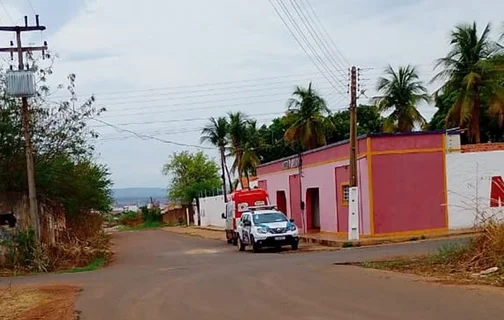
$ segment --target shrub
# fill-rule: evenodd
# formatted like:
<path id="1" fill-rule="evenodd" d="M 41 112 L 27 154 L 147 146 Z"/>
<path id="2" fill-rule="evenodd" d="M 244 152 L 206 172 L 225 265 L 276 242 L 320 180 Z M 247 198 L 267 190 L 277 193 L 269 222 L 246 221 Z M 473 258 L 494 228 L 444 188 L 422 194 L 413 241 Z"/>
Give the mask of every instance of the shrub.
<path id="1" fill-rule="evenodd" d="M 6 259 L 6 266 L 13 269 L 25 269 L 31 271 L 43 272 L 47 271 L 49 264 L 49 258 L 44 246 L 36 243 L 34 230 L 30 228 L 26 231 L 20 231 L 14 236 L 11 239 L 2 241 L 1 245 L 3 245 L 6 249 L 5 257 Z"/>
<path id="2" fill-rule="evenodd" d="M 136 225 L 141 223 L 140 218 L 137 213 L 138 212 L 130 211 L 122 214 L 121 215 L 119 219 L 120 224 L 123 225 Z"/>
<path id="3" fill-rule="evenodd" d="M 146 223 L 161 222 L 162 220 L 162 216 L 161 211 L 160 209 L 155 207 L 150 209 L 149 209 L 145 206 L 141 208 L 143 221 Z"/>

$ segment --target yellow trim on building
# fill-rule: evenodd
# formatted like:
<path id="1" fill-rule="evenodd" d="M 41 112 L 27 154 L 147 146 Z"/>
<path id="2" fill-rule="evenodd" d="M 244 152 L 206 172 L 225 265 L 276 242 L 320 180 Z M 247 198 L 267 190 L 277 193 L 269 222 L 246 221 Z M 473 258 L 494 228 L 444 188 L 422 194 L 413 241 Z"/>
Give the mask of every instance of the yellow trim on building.
<path id="1" fill-rule="evenodd" d="M 370 235 L 374 235 L 375 231 L 374 218 L 374 205 L 373 186 L 373 182 L 372 161 L 372 157 L 371 138 L 368 137 L 366 142 L 367 146 L 367 156 L 368 190 L 369 205 L 370 227 Z"/>
<path id="2" fill-rule="evenodd" d="M 442 138 L 443 148 L 442 156 L 443 156 L 442 162 L 443 168 L 443 185 L 444 199 L 445 221 L 445 227 L 448 228 L 449 226 L 448 198 L 447 173 L 447 161 L 446 156 L 447 158 L 446 145 L 446 134 L 444 134 Z"/>
<path id="3" fill-rule="evenodd" d="M 444 148 L 427 148 L 423 149 L 411 149 L 393 150 L 379 151 L 373 152 L 370 154 L 375 155 L 382 155 L 403 154 L 424 153 L 442 152 Z"/>
<path id="4" fill-rule="evenodd" d="M 421 235 L 425 235 L 439 233 L 446 233 L 450 230 L 446 227 L 442 228 L 428 229 L 423 229 L 400 232 L 384 233 L 379 233 L 374 235 L 374 237 L 384 236 L 391 237 L 412 236 Z"/>

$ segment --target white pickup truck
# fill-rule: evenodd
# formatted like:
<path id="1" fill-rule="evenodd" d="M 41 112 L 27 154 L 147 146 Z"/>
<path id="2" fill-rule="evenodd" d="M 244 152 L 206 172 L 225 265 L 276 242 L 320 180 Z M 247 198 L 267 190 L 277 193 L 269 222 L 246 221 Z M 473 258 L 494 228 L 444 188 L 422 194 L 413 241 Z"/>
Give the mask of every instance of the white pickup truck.
<path id="1" fill-rule="evenodd" d="M 293 220 L 289 220 L 282 212 L 272 209 L 246 211 L 243 213 L 237 227 L 238 239 L 238 247 L 239 251 L 245 251 L 247 246 L 252 246 L 254 252 L 258 252 L 262 247 L 274 247 L 279 248 L 283 246 L 290 245 L 293 250 L 297 250 L 299 242 L 299 231 Z"/>

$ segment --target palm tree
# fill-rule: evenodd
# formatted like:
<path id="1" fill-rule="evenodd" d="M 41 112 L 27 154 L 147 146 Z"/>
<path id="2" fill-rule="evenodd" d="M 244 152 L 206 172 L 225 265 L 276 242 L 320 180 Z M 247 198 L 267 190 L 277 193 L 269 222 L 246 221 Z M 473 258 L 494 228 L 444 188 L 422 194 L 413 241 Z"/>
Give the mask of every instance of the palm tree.
<path id="1" fill-rule="evenodd" d="M 219 149 L 220 155 L 222 173 L 223 187 L 224 195 L 226 195 L 226 179 L 225 181 L 226 173 L 228 179 L 230 188 L 232 189 L 232 183 L 229 171 L 227 164 L 225 152 L 228 142 L 227 138 L 229 127 L 229 123 L 225 117 L 220 117 L 216 119 L 213 117 L 211 117 L 208 124 L 202 129 L 201 134 L 201 142 L 208 142 L 215 146 Z"/>
<path id="2" fill-rule="evenodd" d="M 293 98 L 289 99 L 287 104 L 288 108 L 286 116 L 292 123 L 285 133 L 285 138 L 288 143 L 297 143 L 306 150 L 312 149 L 318 146 L 326 144 L 326 131 L 332 127 L 331 122 L 326 116 L 331 113 L 324 100 L 312 87 L 312 82 L 307 88 L 297 87 L 293 93 Z"/>
<path id="3" fill-rule="evenodd" d="M 229 118 L 229 123 L 228 136 L 231 143 L 230 154 L 234 156 L 235 160 L 232 167 L 233 172 L 237 171 L 240 184 L 243 189 L 242 176 L 243 178 L 243 167 L 242 163 L 244 146 L 246 139 L 246 132 L 247 124 L 248 120 L 246 115 L 241 112 L 231 112 L 227 114 Z"/>
<path id="4" fill-rule="evenodd" d="M 425 127 L 426 121 L 417 108 L 417 104 L 422 101 L 429 102 L 430 98 L 425 87 L 419 78 L 416 68 L 410 65 L 400 68 L 396 71 L 389 65 L 385 70 L 386 77 L 379 77 L 376 90 L 383 95 L 372 98 L 377 107 L 379 112 L 387 112 L 392 111 L 385 121 L 383 129 L 386 133 L 395 131 L 402 132 L 409 132 L 413 130 L 417 124 L 421 128 Z"/>
<path id="5" fill-rule="evenodd" d="M 259 150 L 265 147 L 261 137 L 257 128 L 257 120 L 249 120 L 246 129 L 246 136 L 243 150 L 242 163 L 243 170 L 245 175 L 247 179 L 247 184 L 250 185 L 249 175 L 256 175 L 256 168 L 260 163 L 261 161 L 259 157 Z"/>
<path id="6" fill-rule="evenodd" d="M 447 116 L 447 123 L 458 123 L 461 128 L 467 128 L 469 139 L 477 143 L 481 142 L 480 122 L 481 118 L 483 101 L 487 101 L 488 113 L 492 116 L 502 115 L 504 111 L 504 89 L 501 84 L 502 78 L 502 69 L 495 66 L 501 65 L 502 57 L 498 57 L 503 47 L 490 39 L 490 25 L 488 24 L 479 36 L 476 23 L 456 26 L 452 32 L 450 41 L 451 49 L 447 56 L 438 60 L 436 66 L 444 68 L 431 81 L 448 79 L 439 91 L 452 92 L 457 92 L 457 97 Z"/>

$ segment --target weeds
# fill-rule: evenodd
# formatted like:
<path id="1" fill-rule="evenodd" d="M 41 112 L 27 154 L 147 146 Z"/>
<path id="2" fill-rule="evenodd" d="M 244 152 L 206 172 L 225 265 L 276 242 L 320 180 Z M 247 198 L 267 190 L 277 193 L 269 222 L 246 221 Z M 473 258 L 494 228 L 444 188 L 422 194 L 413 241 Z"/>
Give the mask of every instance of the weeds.
<path id="1" fill-rule="evenodd" d="M 108 259 L 104 257 L 96 257 L 89 265 L 82 267 L 75 267 L 71 269 L 70 270 L 71 273 L 85 272 L 92 271 L 99 269 L 106 265 L 108 261 Z"/>

